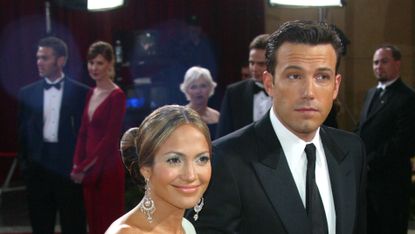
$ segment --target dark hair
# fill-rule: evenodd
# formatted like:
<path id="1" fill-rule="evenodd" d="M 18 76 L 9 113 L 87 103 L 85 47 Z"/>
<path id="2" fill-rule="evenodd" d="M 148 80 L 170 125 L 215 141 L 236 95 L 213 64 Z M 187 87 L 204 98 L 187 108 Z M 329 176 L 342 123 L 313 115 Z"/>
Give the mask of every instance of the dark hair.
<path id="1" fill-rule="evenodd" d="M 396 46 L 391 44 L 384 44 L 380 46 L 375 50 L 382 49 L 390 49 L 392 53 L 392 56 L 395 61 L 400 61 L 402 56 L 401 53 L 400 49 Z"/>
<path id="2" fill-rule="evenodd" d="M 326 23 L 322 22 L 295 20 L 297 21 L 289 21 L 284 23 L 273 33 L 269 37 L 266 49 L 266 55 L 267 71 L 272 74 L 274 74 L 277 63 L 276 53 L 283 43 L 286 42 L 302 44 L 316 45 L 323 44 L 331 44 L 335 51 L 337 56 L 336 69 L 336 74 L 338 69 L 340 62 L 342 47 L 341 41 L 339 37 L 334 28 Z"/>
<path id="3" fill-rule="evenodd" d="M 114 54 L 112 45 L 106 42 L 102 41 L 98 41 L 91 44 L 91 45 L 88 50 L 87 59 L 88 61 L 94 59 L 96 56 L 101 55 L 108 61 L 112 62 L 114 59 Z"/>
<path id="4" fill-rule="evenodd" d="M 99 55 L 102 55 L 107 61 L 112 62 L 114 67 L 114 53 L 112 45 L 106 42 L 102 41 L 99 41 L 92 43 L 88 50 L 87 57 L 87 61 L 89 61 L 95 58 Z M 113 66 L 110 72 L 110 78 L 113 79 L 115 78 L 115 73 L 114 68 Z"/>
<path id="5" fill-rule="evenodd" d="M 147 116 L 138 128 L 131 128 L 124 133 L 122 137 L 120 146 L 123 162 L 130 174 L 134 182 L 138 185 L 140 189 L 144 188 L 145 182 L 143 177 L 140 172 L 140 168 L 144 166 L 152 166 L 154 162 L 154 157 L 161 146 L 173 132 L 180 126 L 186 124 L 190 124 L 198 129 L 204 135 L 209 146 L 209 151 L 211 151 L 211 144 L 209 131 L 207 126 L 197 113 L 197 112 L 188 107 L 176 105 L 167 105 L 157 109 Z"/>
<path id="6" fill-rule="evenodd" d="M 42 39 L 41 39 L 38 44 L 39 47 L 45 47 L 52 48 L 56 57 L 65 57 L 66 60 L 68 57 L 68 49 L 66 43 L 62 40 L 56 37 L 47 37 Z"/>
<path id="7" fill-rule="evenodd" d="M 269 37 L 269 34 L 262 34 L 257 36 L 250 42 L 249 46 L 249 50 L 256 49 L 260 49 L 264 50 L 266 49 L 267 41 Z"/>

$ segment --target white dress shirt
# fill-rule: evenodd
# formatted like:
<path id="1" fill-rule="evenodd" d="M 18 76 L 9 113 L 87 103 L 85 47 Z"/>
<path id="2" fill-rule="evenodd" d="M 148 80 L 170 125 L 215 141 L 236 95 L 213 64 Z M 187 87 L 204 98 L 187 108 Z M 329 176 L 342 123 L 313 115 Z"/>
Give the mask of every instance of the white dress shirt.
<path id="1" fill-rule="evenodd" d="M 270 117 L 273 128 L 280 142 L 290 170 L 297 187 L 300 196 L 305 208 L 306 200 L 306 182 L 307 160 L 306 155 L 304 151 L 306 144 L 313 143 L 316 148 L 316 166 L 315 171 L 316 183 L 320 193 L 325 211 L 328 226 L 329 234 L 336 234 L 336 215 L 329 174 L 326 157 L 319 133 L 319 129 L 318 129 L 314 138 L 309 142 L 305 142 L 286 128 L 275 115 L 274 108 L 272 108 L 270 112 Z"/>
<path id="2" fill-rule="evenodd" d="M 44 119 L 43 128 L 43 138 L 44 142 L 52 143 L 56 143 L 59 141 L 58 136 L 58 132 L 60 112 L 63 92 L 64 82 L 62 82 L 59 90 L 54 87 L 48 89 L 43 91 L 44 96 L 43 105 L 43 121 Z M 59 82 L 63 79 L 64 75 L 63 75 L 57 79 L 52 83 L 48 78 L 45 78 L 45 81 L 50 84 L 54 84 Z"/>

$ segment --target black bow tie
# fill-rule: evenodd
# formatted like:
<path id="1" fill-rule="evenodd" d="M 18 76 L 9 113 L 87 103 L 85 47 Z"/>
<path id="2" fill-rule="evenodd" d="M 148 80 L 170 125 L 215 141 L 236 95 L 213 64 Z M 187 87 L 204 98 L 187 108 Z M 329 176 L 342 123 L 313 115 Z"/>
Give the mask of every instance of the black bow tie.
<path id="1" fill-rule="evenodd" d="M 259 86 L 261 85 L 255 84 L 254 85 L 254 94 L 256 94 L 262 91 L 268 96 L 268 94 L 265 90 L 264 87 Z"/>
<path id="2" fill-rule="evenodd" d="M 61 84 L 63 80 L 60 81 L 56 83 L 52 84 L 51 84 L 45 81 L 44 84 L 44 89 L 48 90 L 49 89 L 52 87 L 53 87 L 59 90 L 61 88 Z"/>

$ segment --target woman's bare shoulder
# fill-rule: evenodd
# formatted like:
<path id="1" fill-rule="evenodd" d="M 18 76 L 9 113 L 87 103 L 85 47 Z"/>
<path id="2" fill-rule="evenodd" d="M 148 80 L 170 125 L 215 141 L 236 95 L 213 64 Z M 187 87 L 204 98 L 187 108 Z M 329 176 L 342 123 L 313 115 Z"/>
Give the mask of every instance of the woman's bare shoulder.
<path id="1" fill-rule="evenodd" d="M 135 225 L 137 222 L 137 218 L 136 213 L 134 208 L 133 210 L 122 216 L 112 223 L 105 233 L 106 234 L 134 234 L 143 233 L 143 231 L 136 225 Z"/>
<path id="2" fill-rule="evenodd" d="M 112 224 L 105 233 L 106 234 L 127 234 L 142 233 L 138 229 L 131 226 L 127 224 Z"/>

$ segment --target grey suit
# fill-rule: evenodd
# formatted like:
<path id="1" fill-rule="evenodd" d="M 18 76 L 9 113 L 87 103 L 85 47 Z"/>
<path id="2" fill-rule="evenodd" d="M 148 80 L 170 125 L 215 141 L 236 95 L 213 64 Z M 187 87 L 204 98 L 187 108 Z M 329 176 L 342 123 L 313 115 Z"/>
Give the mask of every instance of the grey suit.
<path id="1" fill-rule="evenodd" d="M 214 142 L 213 168 L 211 183 L 205 195 L 205 206 L 199 215 L 201 219 L 195 222 L 198 233 L 256 233 L 306 234 L 311 233 L 311 225 L 302 202 L 279 141 L 272 127 L 269 115 L 267 114 L 262 119 Z M 353 134 L 327 127 L 321 127 L 320 133 L 326 155 L 335 206 L 337 234 L 365 233 L 365 168 L 364 148 L 360 139 Z"/>

